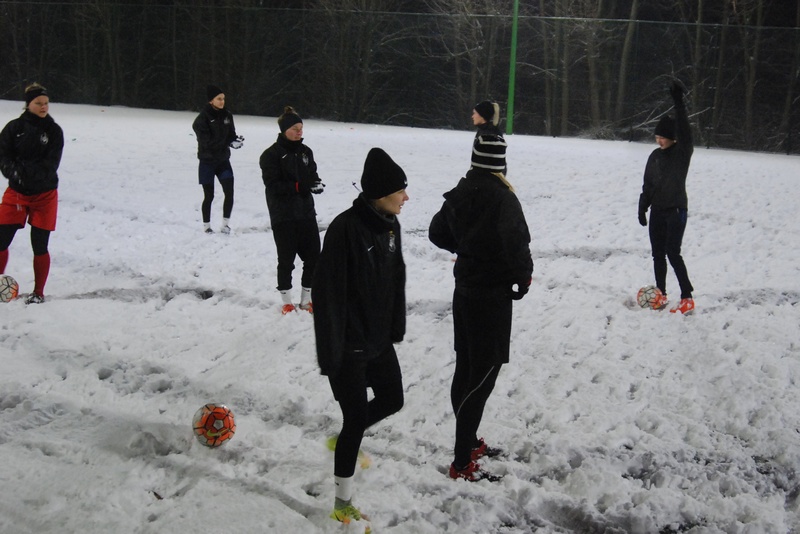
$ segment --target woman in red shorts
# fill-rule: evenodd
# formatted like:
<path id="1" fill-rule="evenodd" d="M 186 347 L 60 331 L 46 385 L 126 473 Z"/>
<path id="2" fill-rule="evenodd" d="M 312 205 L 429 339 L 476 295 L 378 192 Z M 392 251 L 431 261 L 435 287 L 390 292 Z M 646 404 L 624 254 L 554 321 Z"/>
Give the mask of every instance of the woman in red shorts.
<path id="1" fill-rule="evenodd" d="M 26 303 L 44 303 L 44 289 L 50 269 L 49 238 L 56 225 L 58 197 L 57 193 L 58 179 L 57 170 L 61 160 L 64 143 L 62 130 L 49 115 L 49 99 L 47 90 L 37 82 L 25 88 L 25 110 L 21 116 L 9 122 L 0 133 L 0 171 L 10 181 L 0 203 L 0 274 L 5 273 L 9 255 L 8 250 L 17 230 L 24 228 L 27 220 L 31 227 L 31 243 L 33 251 L 34 288 L 27 298 Z"/>

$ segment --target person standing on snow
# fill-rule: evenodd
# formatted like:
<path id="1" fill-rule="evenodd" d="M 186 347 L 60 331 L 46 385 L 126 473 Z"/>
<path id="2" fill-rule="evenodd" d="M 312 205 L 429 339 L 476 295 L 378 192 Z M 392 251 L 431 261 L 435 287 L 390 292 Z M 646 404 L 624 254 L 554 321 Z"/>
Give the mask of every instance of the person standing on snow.
<path id="1" fill-rule="evenodd" d="M 295 256 L 299 256 L 303 264 L 301 280 L 301 292 L 300 309 L 312 313 L 311 284 L 320 251 L 320 239 L 314 202 L 312 194 L 321 194 L 325 188 L 317 172 L 317 167 L 312 150 L 303 143 L 303 121 L 291 106 L 286 106 L 284 112 L 278 119 L 280 131 L 276 142 L 262 153 L 260 160 L 267 204 L 278 257 L 277 276 L 277 287 L 282 299 L 282 314 L 286 315 L 296 310 L 291 294 Z"/>
<path id="2" fill-rule="evenodd" d="M 18 229 L 24 228 L 26 221 L 31 225 L 31 243 L 33 252 L 34 290 L 25 300 L 28 304 L 45 302 L 44 289 L 49 273 L 51 260 L 48 248 L 50 235 L 56 226 L 58 199 L 57 189 L 59 180 L 57 172 L 61 160 L 64 144 L 63 131 L 49 114 L 49 97 L 46 88 L 34 82 L 25 89 L 25 110 L 21 116 L 9 122 L 0 133 L 0 171 L 10 181 L 0 203 L 0 274 L 5 273 L 9 255 L 8 249 Z"/>
<path id="3" fill-rule="evenodd" d="M 505 145 L 492 144 L 491 168 L 486 168 L 484 151 L 473 150 L 472 167 L 452 190 L 444 194 L 445 202 L 430 224 L 428 236 L 434 245 L 458 255 L 454 266 L 455 288 L 452 302 L 456 363 L 451 389 L 451 401 L 456 419 L 454 458 L 449 470 L 450 478 L 472 481 L 498 478 L 482 469 L 477 462 L 480 458 L 497 456 L 503 451 L 489 446 L 477 436 L 486 403 L 493 389 L 502 365 L 509 362 L 513 300 L 521 299 L 528 291 L 532 280 L 533 263 L 529 247 L 530 235 L 521 205 L 513 189 L 499 169 L 505 169 Z"/>
<path id="4" fill-rule="evenodd" d="M 328 377 L 332 391 L 342 410 L 343 425 L 338 438 L 333 438 L 334 461 L 335 501 L 331 517 L 342 522 L 368 520 L 352 503 L 353 477 L 361 443 L 365 429 L 400 410 L 404 402 L 401 371 L 393 344 L 403 340 L 406 326 L 405 291 L 406 272 L 402 252 L 400 225 L 397 217 L 408 198 L 406 193 L 407 181 L 404 171 L 381 148 L 372 148 L 367 156 L 361 180 L 362 192 L 349 208 L 332 221 L 326 233 L 313 284 L 312 293 L 315 305 L 314 323 L 318 363 L 322 374 Z M 368 400 L 368 388 L 372 388 L 373 398 Z"/>
<path id="5" fill-rule="evenodd" d="M 478 128 L 474 139 L 471 160 L 471 168 L 483 169 L 492 172 L 507 174 L 506 155 L 507 143 L 498 127 L 500 115 L 499 103 L 486 100 L 477 104 L 473 110 L 472 117 L 473 124 Z"/>
<path id="6" fill-rule="evenodd" d="M 212 204 L 215 192 L 214 178 L 217 177 L 224 192 L 223 211 L 223 219 L 220 231 L 228 235 L 231 231 L 229 224 L 234 202 L 234 176 L 230 161 L 230 148 L 238 149 L 243 146 L 244 137 L 237 136 L 232 114 L 225 107 L 225 93 L 218 87 L 210 84 L 207 88 L 208 102 L 192 124 L 198 142 L 199 182 L 203 189 L 204 195 L 201 210 L 205 233 L 214 233 L 210 225 Z"/>
<path id="7" fill-rule="evenodd" d="M 643 227 L 648 225 L 646 211 L 650 208 L 649 232 L 656 285 L 661 293 L 652 309 L 663 309 L 668 303 L 666 287 L 667 258 L 675 273 L 681 292 L 681 300 L 670 312 L 691 313 L 694 309 L 693 290 L 681 252 L 682 243 L 688 215 L 687 204 L 686 180 L 693 151 L 692 133 L 683 99 L 684 89 L 677 81 L 672 84 L 670 91 L 674 104 L 676 119 L 666 115 L 660 120 L 655 129 L 655 139 L 659 147 L 652 152 L 648 159 L 644 173 L 642 192 L 639 197 L 638 220 Z"/>

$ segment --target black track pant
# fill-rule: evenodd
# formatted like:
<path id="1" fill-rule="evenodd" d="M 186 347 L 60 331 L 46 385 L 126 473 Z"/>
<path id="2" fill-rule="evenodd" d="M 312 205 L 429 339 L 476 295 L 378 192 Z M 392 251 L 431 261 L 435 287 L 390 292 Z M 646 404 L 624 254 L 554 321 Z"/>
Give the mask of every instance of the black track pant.
<path id="1" fill-rule="evenodd" d="M 466 296 L 456 289 L 453 298 L 453 314 L 456 356 L 456 363 L 451 390 L 451 401 L 456 418 L 456 431 L 454 453 L 454 464 L 461 469 L 470 462 L 471 450 L 477 446 L 477 432 L 481 422 L 486 403 L 494 388 L 502 363 L 508 362 L 512 316 L 512 301 L 509 296 L 495 294 Z"/>
<path id="2" fill-rule="evenodd" d="M 346 478 L 353 476 L 364 431 L 370 426 L 399 411 L 404 403 L 404 398 L 401 371 L 394 348 L 391 346 L 378 357 L 367 362 L 346 357 L 342 364 L 342 369 L 337 376 L 329 379 L 334 396 L 340 405 L 343 417 L 343 425 L 337 441 L 334 459 L 334 476 Z M 368 400 L 367 387 L 372 388 L 373 396 L 372 400 Z"/>
<path id="3" fill-rule="evenodd" d="M 315 219 L 285 222 L 273 226 L 272 230 L 278 254 L 277 279 L 279 291 L 287 290 L 292 288 L 292 275 L 295 257 L 299 256 L 303 263 L 301 282 L 302 287 L 310 288 L 312 283 L 317 261 L 320 254 L 320 239 L 319 230 Z"/>
<path id="4" fill-rule="evenodd" d="M 682 241 L 687 221 L 687 210 L 674 208 L 665 210 L 651 210 L 651 216 L 649 224 L 649 233 L 651 244 L 656 286 L 666 295 L 667 258 L 672 267 L 678 280 L 682 298 L 692 298 L 693 287 L 689 279 L 687 269 L 681 254 Z"/>

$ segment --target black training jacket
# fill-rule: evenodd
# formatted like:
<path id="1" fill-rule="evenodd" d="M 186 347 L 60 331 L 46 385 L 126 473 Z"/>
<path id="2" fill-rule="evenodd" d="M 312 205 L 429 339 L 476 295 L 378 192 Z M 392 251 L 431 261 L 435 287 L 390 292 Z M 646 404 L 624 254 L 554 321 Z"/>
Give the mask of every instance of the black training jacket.
<path id="1" fill-rule="evenodd" d="M 61 160 L 64 144 L 63 132 L 49 114 L 43 118 L 26 111 L 19 117 L 9 122 L 0 133 L 0 172 L 9 179 L 9 188 L 24 195 L 34 195 L 57 189 L 59 181 L 57 171 Z"/>
<path id="2" fill-rule="evenodd" d="M 642 192 L 639 201 L 639 213 L 645 213 L 650 206 L 655 210 L 681 208 L 685 209 L 689 206 L 686 189 L 686 180 L 693 151 L 693 143 L 691 131 L 685 106 L 679 104 L 676 108 L 676 143 L 666 149 L 656 148 L 649 156 L 644 173 Z"/>
<path id="3" fill-rule="evenodd" d="M 529 247 L 530 233 L 518 198 L 500 178 L 493 174 L 479 169 L 472 169 L 462 178 L 454 189 L 444 194 L 445 201 L 439 212 L 433 216 L 429 229 L 429 237 L 432 243 L 457 255 L 454 271 L 456 289 L 466 293 L 497 293 L 511 295 L 512 284 L 529 283 L 533 270 L 533 263 Z"/>
<path id="4" fill-rule="evenodd" d="M 226 109 L 216 109 L 209 102 L 204 107 L 193 123 L 193 127 L 198 143 L 198 159 L 203 161 L 220 162 L 229 160 L 231 155 L 230 148 L 230 143 L 236 139 L 237 135 L 232 114 Z"/>
<path id="5" fill-rule="evenodd" d="M 396 217 L 381 215 L 360 195 L 350 208 L 336 217 L 327 229 L 322 250 L 316 268 L 312 291 L 312 300 L 314 304 L 314 322 L 318 362 L 323 375 L 334 376 L 341 371 L 342 357 L 374 359 L 393 343 L 403 341 L 406 324 L 405 295 L 405 266 L 402 255 L 400 224 Z"/>
<path id="6" fill-rule="evenodd" d="M 273 226 L 283 222 L 312 219 L 316 221 L 316 215 L 314 201 L 309 189 L 312 184 L 319 181 L 313 151 L 301 141 L 290 141 L 283 134 L 279 134 L 276 142 L 261 154 L 260 165 L 271 222 Z"/>

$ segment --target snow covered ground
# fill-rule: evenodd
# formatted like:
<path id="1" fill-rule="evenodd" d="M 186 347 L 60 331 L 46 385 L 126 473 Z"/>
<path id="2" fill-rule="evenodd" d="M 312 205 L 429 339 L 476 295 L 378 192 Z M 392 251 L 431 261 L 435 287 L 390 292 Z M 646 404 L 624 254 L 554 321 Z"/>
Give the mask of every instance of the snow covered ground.
<path id="1" fill-rule="evenodd" d="M 451 460 L 454 426 L 448 391 L 454 364 L 451 317 L 452 257 L 428 243 L 427 226 L 447 190 L 466 172 L 473 133 L 305 121 L 306 142 L 314 151 L 327 191 L 316 198 L 320 229 L 351 204 L 368 149 L 382 146 L 407 172 L 410 198 L 401 215 L 408 275 L 408 332 L 399 350 L 407 401 L 402 411 L 369 431 L 363 443 L 374 464 L 356 475 L 356 505 L 370 515 L 375 533 L 668 533 L 780 533 L 800 531 L 800 393 L 798 157 L 696 149 L 689 179 L 690 216 L 683 251 L 694 286 L 697 311 L 690 317 L 637 309 L 635 291 L 652 281 L 648 239 L 635 214 L 645 160 L 655 144 L 509 136 L 509 179 L 517 188 L 533 235 L 534 279 L 529 296 L 515 304 L 511 362 L 502 371 L 479 433 L 491 444 L 506 448 L 509 456 L 483 465 L 506 476 L 499 483 L 451 481 L 443 473 Z M 0 533 L 340 532 L 344 529 L 327 517 L 333 502 L 332 456 L 323 443 L 340 428 L 340 412 L 316 364 L 311 315 L 280 316 L 275 277 L 276 258 L 257 159 L 278 133 L 274 118 L 235 116 L 246 146 L 232 155 L 237 187 L 231 236 L 202 234 L 193 113 L 54 104 L 50 112 L 65 131 L 58 228 L 49 243 L 53 260 L 45 304 L 27 306 L 20 300 L 0 305 Z M 190 423 L 197 408 L 212 400 L 232 408 L 239 424 L 234 439 L 219 450 L 204 448 L 192 437 Z M 14 240 L 7 270 L 27 293 L 33 285 L 28 229 Z M 22 102 L 0 101 L 2 124 L 21 113 Z M 218 186 L 211 225 L 221 223 L 222 192 Z M 670 270 L 667 286 L 677 298 L 676 280 Z"/>

